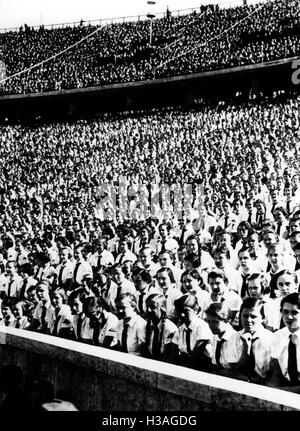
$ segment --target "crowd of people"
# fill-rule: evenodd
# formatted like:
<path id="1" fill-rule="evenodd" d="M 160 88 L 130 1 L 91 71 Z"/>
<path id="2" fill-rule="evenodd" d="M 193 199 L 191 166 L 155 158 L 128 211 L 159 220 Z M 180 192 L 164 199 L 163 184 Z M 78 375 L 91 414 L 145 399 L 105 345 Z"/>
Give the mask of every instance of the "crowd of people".
<path id="1" fill-rule="evenodd" d="M 140 21 L 96 27 L 91 25 L 49 29 L 42 27 L 33 30 L 27 26 L 19 31 L 0 34 L 0 60 L 5 64 L 7 78 L 44 61 L 40 66 L 9 79 L 0 85 L 0 94 L 32 93 L 77 88 L 174 76 L 219 69 L 290 57 L 299 55 L 299 0 L 274 0 L 261 5 L 242 6 L 233 8 L 223 9 L 215 5 L 202 6 L 198 13 L 174 17 L 169 12 L 165 18 L 153 20 L 153 37 L 151 45 L 149 39 L 149 21 Z M 46 61 L 92 33 L 93 35 L 50 61 Z"/>
<path id="2" fill-rule="evenodd" d="M 210 372 L 296 391 L 300 390 L 298 369 L 300 322 L 300 196 L 299 95 L 279 93 L 272 97 L 243 101 L 212 103 L 200 100 L 194 109 L 157 109 L 150 112 L 107 114 L 98 118 L 61 123 L 40 124 L 36 126 L 6 125 L 1 127 L 0 226 L 1 253 L 0 268 L 1 325 L 47 334 Z"/>

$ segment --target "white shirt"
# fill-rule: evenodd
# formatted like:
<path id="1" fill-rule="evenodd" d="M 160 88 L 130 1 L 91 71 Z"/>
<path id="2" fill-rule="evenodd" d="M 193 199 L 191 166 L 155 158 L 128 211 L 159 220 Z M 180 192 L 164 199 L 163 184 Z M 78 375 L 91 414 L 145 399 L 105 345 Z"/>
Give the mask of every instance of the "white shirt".
<path id="1" fill-rule="evenodd" d="M 283 375 L 287 380 L 290 380 L 288 372 L 288 347 L 290 339 L 291 332 L 286 327 L 279 330 L 274 333 L 272 339 L 271 354 L 272 358 L 277 359 Z M 298 377 L 299 379 L 300 361 L 300 339 L 299 341 L 300 334 L 300 330 L 292 334 L 292 340 L 294 344 L 296 344 L 297 367 L 298 369 Z"/>
<path id="2" fill-rule="evenodd" d="M 69 306 L 65 304 L 63 304 L 57 315 L 53 306 L 50 307 L 49 314 L 48 327 L 51 335 L 53 332 L 56 320 L 59 319 L 57 327 L 57 336 L 59 336 L 59 331 L 62 329 L 67 328 L 71 328 L 72 326 L 73 317 L 71 313 L 71 310 Z"/>
<path id="3" fill-rule="evenodd" d="M 107 250 L 103 250 L 100 254 L 98 252 L 94 254 L 93 255 L 91 261 L 91 266 L 94 267 L 98 267 L 99 265 L 99 257 L 100 259 L 100 265 L 106 266 L 113 265 L 114 265 L 115 261 L 113 254 Z"/>
<path id="4" fill-rule="evenodd" d="M 190 331 L 190 343 L 191 351 L 193 351 L 199 341 L 205 340 L 212 341 L 213 335 L 207 323 L 202 319 L 196 316 L 193 316 L 192 320 L 187 328 L 185 323 L 179 326 L 179 327 L 174 335 L 172 342 L 177 345 L 180 352 L 187 354 L 189 353 L 187 349 L 186 338 L 186 334 L 189 329 Z M 211 345 L 208 351 L 210 357 L 211 355 Z"/>
<path id="5" fill-rule="evenodd" d="M 35 309 L 33 316 L 34 319 L 38 320 L 40 324 L 38 328 L 37 328 L 38 330 L 42 328 L 41 325 L 41 320 L 43 309 L 43 307 L 46 307 L 45 324 L 45 326 L 48 326 L 50 311 L 51 313 L 52 306 L 50 300 L 48 302 L 44 304 L 42 301 L 39 301 Z"/>
<path id="6" fill-rule="evenodd" d="M 115 301 L 118 294 L 119 288 L 120 287 L 120 293 L 131 293 L 137 297 L 138 296 L 134 283 L 126 279 L 121 283 L 119 287 L 114 281 L 111 281 L 110 287 L 107 293 L 106 297 L 106 301 L 110 307 L 111 312 L 115 312 L 116 310 Z"/>
<path id="7" fill-rule="evenodd" d="M 69 259 L 66 263 L 62 263 L 57 266 L 56 271 L 57 278 L 57 282 L 59 282 L 59 277 L 61 269 L 62 268 L 63 268 L 62 273 L 62 283 L 63 285 L 66 284 L 67 280 L 71 280 L 73 276 L 74 271 L 75 263 L 70 260 Z"/>
<path id="8" fill-rule="evenodd" d="M 73 315 L 73 327 L 75 336 L 78 340 L 86 343 L 91 344 L 92 342 L 93 329 L 90 326 L 90 319 L 83 313 L 78 313 L 80 314 Z M 78 322 L 80 318 L 82 321 L 80 334 L 78 334 Z"/>
<path id="9" fill-rule="evenodd" d="M 103 325 L 99 332 L 98 343 L 99 345 L 103 345 L 105 337 L 112 337 L 112 340 L 110 346 L 113 346 L 117 344 L 116 332 L 116 328 L 119 321 L 118 317 L 112 313 L 105 311 L 104 310 L 103 316 L 105 320 L 101 322 Z M 92 333 L 92 337 L 93 339 L 93 335 Z"/>
<path id="10" fill-rule="evenodd" d="M 165 250 L 169 250 L 170 251 L 174 254 L 176 253 L 179 247 L 179 245 L 177 241 L 173 238 L 168 238 L 165 243 Z M 155 242 L 155 250 L 156 254 L 159 254 L 162 248 L 162 238 L 159 237 Z"/>
<path id="11" fill-rule="evenodd" d="M 160 288 L 158 288 L 158 292 L 159 290 L 166 298 L 166 312 L 167 316 L 169 319 L 173 320 L 177 317 L 176 313 L 174 303 L 176 299 L 180 298 L 182 296 L 182 292 L 178 289 L 174 287 L 171 287 L 164 291 Z"/>
<path id="12" fill-rule="evenodd" d="M 220 353 L 220 365 L 224 368 L 229 369 L 231 364 L 239 362 L 241 352 L 240 351 L 239 333 L 233 329 L 231 325 L 228 324 L 228 327 L 224 333 L 221 338 L 216 334 L 213 335 L 212 346 L 212 363 L 217 366 L 215 355 L 216 357 L 216 351 L 217 345 L 219 341 L 223 340 Z"/>
<path id="13" fill-rule="evenodd" d="M 73 278 L 73 282 L 78 283 L 76 284 L 81 284 L 84 276 L 89 275 L 92 279 L 93 277 L 93 271 L 91 265 L 86 261 L 82 261 L 80 262 L 76 262 L 74 269 Z M 80 263 L 76 275 L 76 279 L 74 279 L 74 278 L 76 267 L 78 263 Z"/>
<path id="14" fill-rule="evenodd" d="M 137 256 L 129 250 L 127 250 L 124 254 L 122 253 L 118 254 L 118 255 L 115 260 L 115 263 L 122 263 L 128 260 L 135 262 L 137 260 Z"/>
<path id="15" fill-rule="evenodd" d="M 135 313 L 128 323 L 127 340 L 127 347 L 128 353 L 140 356 L 142 352 L 141 351 L 141 346 L 145 343 L 146 333 L 146 321 Z M 122 340 L 122 336 L 124 327 L 124 321 L 120 320 L 117 325 L 116 332 L 117 339 L 121 347 Z"/>
<path id="16" fill-rule="evenodd" d="M 265 320 L 265 325 L 269 327 L 274 331 L 278 330 L 280 328 L 280 324 L 282 315 L 280 309 L 281 300 L 284 299 L 281 297 L 277 297 L 279 298 L 271 298 L 266 302 L 264 306 Z"/>
<path id="17" fill-rule="evenodd" d="M 14 274 L 12 278 L 8 278 L 8 282 L 7 286 L 6 293 L 9 297 L 13 297 L 15 298 L 19 297 L 20 291 L 23 281 L 22 277 L 17 274 Z"/>
<path id="18" fill-rule="evenodd" d="M 172 342 L 173 338 L 174 335 L 177 330 L 177 326 L 170 320 L 166 319 L 164 323 L 163 333 L 161 335 L 162 326 L 163 324 L 161 320 L 158 325 L 157 325 L 159 329 L 159 341 L 161 336 L 161 348 L 159 354 L 163 354 L 166 345 Z M 148 349 L 151 355 L 152 355 L 152 351 L 154 334 L 154 327 L 151 323 L 151 330 L 149 340 Z"/>
<path id="19" fill-rule="evenodd" d="M 247 341 L 248 347 L 248 354 L 250 353 L 251 343 L 255 360 L 255 367 L 254 369 L 257 374 L 262 377 L 266 377 L 268 372 L 270 368 L 271 354 L 271 350 L 273 334 L 272 332 L 262 327 L 253 334 L 243 332 L 243 330 L 239 332 L 240 337 Z M 244 347 L 241 340 L 240 345 L 241 349 Z"/>

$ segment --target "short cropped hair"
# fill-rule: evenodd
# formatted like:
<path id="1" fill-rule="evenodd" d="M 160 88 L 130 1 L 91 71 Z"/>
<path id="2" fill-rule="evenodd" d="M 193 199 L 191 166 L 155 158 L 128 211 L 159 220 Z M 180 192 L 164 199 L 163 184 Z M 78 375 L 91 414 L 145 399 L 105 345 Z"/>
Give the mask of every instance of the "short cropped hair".
<path id="1" fill-rule="evenodd" d="M 226 302 L 214 302 L 216 303 L 211 303 L 209 307 L 208 307 L 205 312 L 207 316 L 208 315 L 218 318 L 218 319 L 226 322 L 230 322 L 231 312 Z"/>

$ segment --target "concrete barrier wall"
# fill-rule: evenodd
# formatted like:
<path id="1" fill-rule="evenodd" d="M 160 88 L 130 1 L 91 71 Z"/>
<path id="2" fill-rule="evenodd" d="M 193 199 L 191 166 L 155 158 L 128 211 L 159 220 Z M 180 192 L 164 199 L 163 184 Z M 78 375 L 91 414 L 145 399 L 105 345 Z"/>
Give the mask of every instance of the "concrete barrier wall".
<path id="1" fill-rule="evenodd" d="M 257 411 L 268 410 L 275 411 L 296 410 L 300 409 L 300 395 L 192 370 L 177 366 L 163 363 L 80 343 L 12 328 L 0 327 L 0 363 L 19 365 L 25 374 L 25 384 L 29 383 L 35 378 L 47 379 L 53 383 L 56 391 L 63 394 L 67 400 L 72 401 L 82 411 L 167 411 Z"/>

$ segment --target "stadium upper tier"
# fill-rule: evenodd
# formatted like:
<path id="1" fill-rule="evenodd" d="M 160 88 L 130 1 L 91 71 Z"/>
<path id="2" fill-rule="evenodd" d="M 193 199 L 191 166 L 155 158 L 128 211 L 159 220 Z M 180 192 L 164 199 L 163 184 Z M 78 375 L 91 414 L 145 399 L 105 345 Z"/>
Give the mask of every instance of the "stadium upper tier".
<path id="1" fill-rule="evenodd" d="M 103 26 L 82 26 L 50 29 L 40 28 L 35 30 L 27 27 L 23 30 L 0 34 L 0 58 L 5 66 L 7 77 L 18 74 L 0 84 L 0 94 L 19 94 L 43 92 L 129 82 L 182 75 L 231 67 L 296 56 L 300 54 L 300 34 L 299 0 L 277 0 L 263 4 L 223 9 L 216 6 L 203 7 L 199 13 L 153 20 L 152 44 L 149 43 L 149 21 L 130 22 Z"/>

